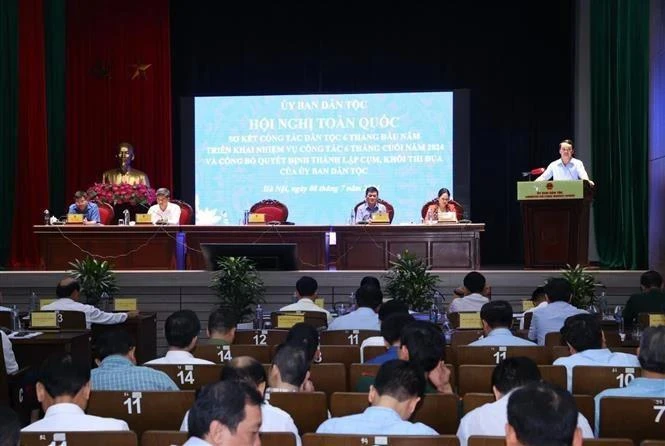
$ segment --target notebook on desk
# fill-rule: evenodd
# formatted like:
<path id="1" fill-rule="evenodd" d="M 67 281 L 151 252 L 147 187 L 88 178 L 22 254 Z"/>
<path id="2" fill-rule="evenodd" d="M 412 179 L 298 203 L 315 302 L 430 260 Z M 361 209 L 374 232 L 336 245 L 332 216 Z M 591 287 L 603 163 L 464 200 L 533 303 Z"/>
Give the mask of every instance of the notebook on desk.
<path id="1" fill-rule="evenodd" d="M 67 223 L 70 224 L 78 224 L 83 223 L 84 218 L 84 214 L 67 214 Z"/>
<path id="2" fill-rule="evenodd" d="M 151 215 L 146 213 L 142 213 L 140 214 L 136 214 L 135 217 L 136 224 L 152 224 Z"/>

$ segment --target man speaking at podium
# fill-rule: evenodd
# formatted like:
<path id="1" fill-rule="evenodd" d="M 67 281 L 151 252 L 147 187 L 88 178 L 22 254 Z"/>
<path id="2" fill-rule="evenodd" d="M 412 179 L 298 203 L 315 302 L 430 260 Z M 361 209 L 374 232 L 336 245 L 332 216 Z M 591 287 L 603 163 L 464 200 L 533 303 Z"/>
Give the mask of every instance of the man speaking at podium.
<path id="1" fill-rule="evenodd" d="M 584 167 L 583 162 L 573 157 L 574 153 L 573 142 L 569 139 L 564 139 L 559 145 L 559 151 L 561 158 L 549 164 L 547 168 L 535 181 L 547 181 L 551 179 L 555 181 L 587 180 L 593 187 L 594 183 L 589 178 L 587 173 Z"/>

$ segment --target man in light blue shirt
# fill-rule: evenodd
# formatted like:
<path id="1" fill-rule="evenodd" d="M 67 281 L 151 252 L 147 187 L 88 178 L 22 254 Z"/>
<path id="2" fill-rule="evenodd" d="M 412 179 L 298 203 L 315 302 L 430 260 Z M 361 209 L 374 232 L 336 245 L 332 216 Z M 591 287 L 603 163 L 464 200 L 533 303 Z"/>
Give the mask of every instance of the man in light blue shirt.
<path id="1" fill-rule="evenodd" d="M 549 164 L 546 170 L 534 181 L 547 181 L 553 178 L 556 181 L 587 180 L 593 185 L 594 184 L 589 178 L 582 161 L 573 158 L 574 153 L 573 142 L 567 138 L 559 144 L 559 151 L 561 158 Z"/>
<path id="2" fill-rule="evenodd" d="M 386 206 L 378 202 L 379 192 L 376 187 L 371 186 L 366 189 L 365 203 L 358 205 L 354 212 L 354 223 L 363 222 L 371 222 L 373 214 L 379 212 L 386 213 L 387 211 Z"/>
<path id="3" fill-rule="evenodd" d="M 380 324 L 377 312 L 382 302 L 383 295 L 380 289 L 371 285 L 361 286 L 356 292 L 356 300 L 358 309 L 346 315 L 334 319 L 329 325 L 328 330 L 348 330 L 346 329 L 380 330 Z"/>
<path id="4" fill-rule="evenodd" d="M 485 337 L 469 344 L 469 346 L 536 346 L 536 344 L 525 339 L 513 335 L 510 330 L 513 320 L 513 313 L 512 306 L 506 301 L 498 300 L 489 302 L 483 305 L 480 312 Z"/>
<path id="5" fill-rule="evenodd" d="M 572 289 L 568 281 L 562 278 L 554 278 L 549 280 L 545 287 L 545 291 L 547 295 L 548 305 L 533 313 L 531 325 L 529 329 L 528 338 L 535 341 L 537 340 L 538 345 L 545 345 L 545 337 L 547 333 L 554 332 L 558 332 L 564 324 L 565 320 L 570 316 L 587 312 L 570 305 L 570 300 L 572 296 Z"/>
<path id="6" fill-rule="evenodd" d="M 623 353 L 614 353 L 605 347 L 605 341 L 599 320 L 592 314 L 579 314 L 567 318 L 560 332 L 563 340 L 569 347 L 571 356 L 561 357 L 554 361 L 553 365 L 564 365 L 567 370 L 567 385 L 568 391 L 573 392 L 573 370 L 575 366 L 605 366 L 628 367 L 640 367 L 640 363 L 635 355 Z"/>
<path id="7" fill-rule="evenodd" d="M 642 376 L 634 379 L 623 388 L 619 388 L 607 389 L 595 396 L 595 424 L 596 432 L 598 432 L 600 424 L 600 400 L 605 397 L 636 397 L 665 398 L 665 326 L 649 327 L 643 332 L 638 353 L 638 359 L 642 369 Z"/>
<path id="8" fill-rule="evenodd" d="M 135 350 L 135 343 L 127 332 L 123 330 L 115 330 L 102 333 L 95 342 L 95 349 L 97 353 L 97 368 L 91 371 L 91 390 L 128 391 L 179 391 L 178 387 L 168 375 L 161 371 L 146 367 L 136 365 Z"/>
<path id="9" fill-rule="evenodd" d="M 374 383 L 370 388 L 368 399 L 371 406 L 361 413 L 327 420 L 318 427 L 316 433 L 325 433 L 360 435 L 439 435 L 434 429 L 422 423 L 413 423 L 408 421 L 425 392 L 425 378 L 417 366 L 406 361 L 396 359 L 384 363 L 379 370 Z M 440 414 L 444 416 L 456 416 L 456 414 Z"/>
<path id="10" fill-rule="evenodd" d="M 97 204 L 89 202 L 86 192 L 82 191 L 77 191 L 74 196 L 75 200 L 75 203 L 70 205 L 68 210 L 68 214 L 84 214 L 84 224 L 96 224 L 101 222 L 99 211 Z"/>

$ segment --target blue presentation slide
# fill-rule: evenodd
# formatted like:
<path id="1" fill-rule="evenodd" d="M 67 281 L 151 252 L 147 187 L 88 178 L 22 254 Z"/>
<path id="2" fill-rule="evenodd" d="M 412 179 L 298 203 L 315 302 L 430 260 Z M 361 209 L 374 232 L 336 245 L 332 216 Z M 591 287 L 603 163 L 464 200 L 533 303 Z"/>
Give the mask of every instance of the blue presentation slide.
<path id="1" fill-rule="evenodd" d="M 244 211 L 262 199 L 275 199 L 285 204 L 289 211 L 288 221 L 297 224 L 322 225 L 348 223 L 354 206 L 364 199 L 365 189 L 370 186 L 378 187 L 380 197 L 393 205 L 395 210 L 393 224 L 420 223 L 422 204 L 436 196 L 439 189 L 445 186 L 453 192 L 453 92 L 417 93 L 203 97 L 195 97 L 195 189 L 196 225 L 236 225 L 242 222 Z"/>

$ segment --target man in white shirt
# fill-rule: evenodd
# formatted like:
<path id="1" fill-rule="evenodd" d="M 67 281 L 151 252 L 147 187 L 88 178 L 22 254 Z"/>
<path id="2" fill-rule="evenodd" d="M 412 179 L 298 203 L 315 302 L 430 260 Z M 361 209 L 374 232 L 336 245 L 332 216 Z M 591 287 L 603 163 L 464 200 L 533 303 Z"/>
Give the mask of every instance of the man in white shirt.
<path id="1" fill-rule="evenodd" d="M 165 323 L 165 335 L 169 349 L 164 357 L 155 359 L 147 362 L 143 365 L 160 364 L 214 364 L 213 362 L 203 359 L 194 357 L 191 352 L 195 349 L 201 329 L 200 321 L 195 313 L 191 310 L 181 310 L 171 314 L 167 319 Z"/>
<path id="2" fill-rule="evenodd" d="M 318 284 L 316 280 L 309 276 L 302 276 L 296 283 L 296 296 L 298 297 L 298 301 L 292 304 L 282 307 L 279 311 L 301 311 L 324 312 L 327 317 L 327 322 L 329 326 L 332 321 L 332 317 L 328 311 L 318 306 L 314 302 L 318 288 Z"/>
<path id="3" fill-rule="evenodd" d="M 23 429 L 24 432 L 108 431 L 125 431 L 129 430 L 127 423 L 122 420 L 88 415 L 84 412 L 88 403 L 90 392 L 90 365 L 74 361 L 70 354 L 55 354 L 47 359 L 41 367 L 36 387 L 37 397 L 45 413 L 44 418 L 31 424 Z"/>
<path id="4" fill-rule="evenodd" d="M 588 312 L 577 308 L 569 304 L 572 297 L 572 289 L 568 281 L 562 278 L 551 278 L 545 286 L 545 290 L 547 295 L 548 305 L 533 313 L 532 321 L 529 329 L 528 336 L 530 340 L 537 341 L 537 345 L 545 345 L 545 338 L 548 332 L 559 332 L 567 317 Z"/>
<path id="5" fill-rule="evenodd" d="M 448 309 L 449 313 L 467 311 L 471 312 L 480 310 L 485 303 L 489 302 L 488 298 L 484 296 L 488 290 L 485 277 L 480 273 L 473 271 L 466 275 L 463 282 L 465 297 L 453 299 Z"/>
<path id="6" fill-rule="evenodd" d="M 523 330 L 525 326 L 525 321 L 527 313 L 532 313 L 537 310 L 544 307 L 548 304 L 547 300 L 547 296 L 544 287 L 537 287 L 532 293 L 531 299 L 530 299 L 533 303 L 533 307 L 523 312 L 522 317 L 520 320 L 520 330 Z"/>
<path id="7" fill-rule="evenodd" d="M 18 371 L 19 369 L 13 350 L 11 342 L 8 337 L 4 332 L 5 331 L 0 330 L 0 335 L 2 344 L 2 348 L 6 371 L 7 374 L 12 374 Z"/>
<path id="8" fill-rule="evenodd" d="M 370 285 L 366 286 L 362 286 L 357 290 L 355 294 L 358 307 L 357 309 L 345 315 L 337 317 L 328 326 L 328 331 L 339 330 L 349 330 L 353 329 L 362 330 L 371 330 L 380 331 L 380 321 L 377 313 L 383 301 L 383 295 L 380 288 Z"/>
<path id="9" fill-rule="evenodd" d="M 170 202 L 170 191 L 166 188 L 158 188 L 156 194 L 157 204 L 153 205 L 149 208 L 148 213 L 151 217 L 151 222 L 154 224 L 161 224 L 178 225 L 180 219 L 181 209 L 179 205 Z"/>
<path id="10" fill-rule="evenodd" d="M 606 366 L 629 367 L 641 367 L 636 355 L 610 351 L 605 344 L 605 338 L 598 318 L 591 314 L 579 314 L 567 318 L 560 331 L 562 339 L 569 347 L 571 356 L 561 357 L 555 360 L 553 365 L 564 365 L 567 370 L 567 385 L 568 391 L 573 392 L 573 370 L 575 366 Z"/>
<path id="11" fill-rule="evenodd" d="M 582 161 L 573 158 L 574 153 L 573 142 L 567 138 L 559 144 L 559 151 L 561 158 L 549 164 L 546 170 L 534 181 L 547 181 L 553 178 L 556 181 L 588 180 L 592 185 L 594 184 L 589 178 Z"/>
<path id="12" fill-rule="evenodd" d="M 259 431 L 262 423 L 261 404 L 261 397 L 256 388 L 244 382 L 223 381 L 204 387 L 189 413 L 188 426 L 189 439 L 182 446 L 219 446 L 236 445 L 261 446 Z"/>
<path id="13" fill-rule="evenodd" d="M 269 398 L 269 394 L 273 392 L 295 392 L 306 391 L 306 385 L 310 377 L 310 363 L 307 358 L 307 352 L 305 347 L 301 345 L 287 343 L 277 347 L 268 376 L 268 387 L 265 392 L 267 401 Z"/>
<path id="14" fill-rule="evenodd" d="M 469 344 L 469 346 L 536 346 L 536 344 L 525 339 L 513 335 L 510 330 L 513 320 L 513 315 L 512 306 L 506 301 L 499 300 L 486 303 L 482 308 L 480 314 L 483 330 L 485 337 Z"/>
<path id="15" fill-rule="evenodd" d="M 67 311 L 77 311 L 85 313 L 87 328 L 91 328 L 91 323 L 102 324 L 117 324 L 125 322 L 128 317 L 135 317 L 139 314 L 134 311 L 126 313 L 115 313 L 105 312 L 91 305 L 84 304 L 79 302 L 81 285 L 76 279 L 68 277 L 61 280 L 56 287 L 56 295 L 58 299 L 51 303 L 42 307 L 41 311 L 54 311 L 58 310 Z"/>
<path id="16" fill-rule="evenodd" d="M 504 436 L 507 420 L 507 408 L 510 395 L 517 389 L 530 383 L 538 383 L 541 379 L 540 371 L 534 361 L 525 357 L 512 357 L 505 360 L 496 366 L 492 374 L 492 389 L 496 399 L 495 402 L 485 404 L 467 413 L 462 419 L 458 428 L 457 436 L 460 441 L 460 446 L 466 446 L 470 436 L 476 435 L 489 436 Z M 577 425 L 581 428 L 584 438 L 595 438 L 588 421 L 580 413 L 577 418 Z"/>

